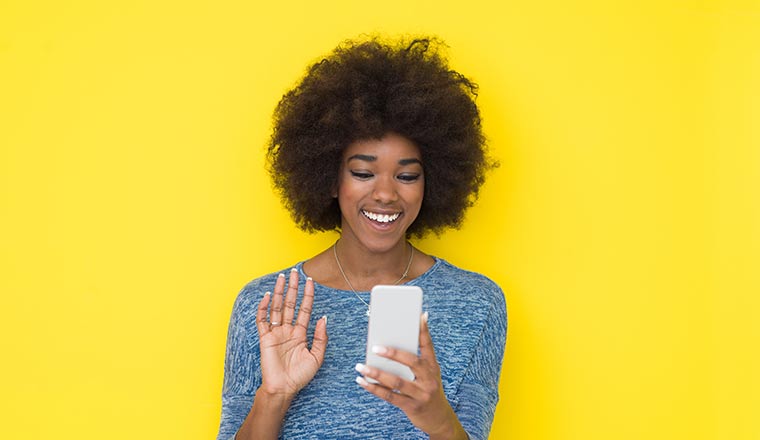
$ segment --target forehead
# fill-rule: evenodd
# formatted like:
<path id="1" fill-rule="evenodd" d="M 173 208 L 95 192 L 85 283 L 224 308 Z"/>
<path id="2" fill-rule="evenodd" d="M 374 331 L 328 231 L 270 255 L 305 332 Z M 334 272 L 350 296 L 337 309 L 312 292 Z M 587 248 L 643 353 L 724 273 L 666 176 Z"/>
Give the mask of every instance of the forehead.
<path id="1" fill-rule="evenodd" d="M 389 159 L 395 161 L 412 158 L 421 159 L 421 155 L 419 149 L 413 142 L 406 138 L 396 134 L 390 133 L 379 139 L 371 139 L 359 140 L 352 143 L 343 151 L 343 160 L 345 161 L 356 155 L 363 155 L 374 156 L 378 160 Z"/>

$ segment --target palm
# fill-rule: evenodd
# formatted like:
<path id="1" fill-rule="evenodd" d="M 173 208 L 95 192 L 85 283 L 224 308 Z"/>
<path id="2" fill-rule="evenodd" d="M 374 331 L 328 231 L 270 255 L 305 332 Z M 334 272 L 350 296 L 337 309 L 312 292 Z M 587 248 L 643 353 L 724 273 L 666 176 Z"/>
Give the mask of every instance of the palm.
<path id="1" fill-rule="evenodd" d="M 306 341 L 306 335 L 304 329 L 298 326 L 281 325 L 261 337 L 260 343 L 262 374 L 262 381 L 273 391 L 289 394 L 294 394 L 302 388 L 313 378 L 322 363 L 309 351 Z"/>

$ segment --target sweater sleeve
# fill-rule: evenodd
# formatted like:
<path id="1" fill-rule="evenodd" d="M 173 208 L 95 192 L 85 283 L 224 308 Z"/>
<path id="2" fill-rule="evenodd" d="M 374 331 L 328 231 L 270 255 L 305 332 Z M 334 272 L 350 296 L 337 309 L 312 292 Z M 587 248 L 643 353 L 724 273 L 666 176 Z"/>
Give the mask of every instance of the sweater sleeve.
<path id="1" fill-rule="evenodd" d="M 462 382 L 457 391 L 457 404 L 455 410 L 460 421 L 471 440 L 486 440 L 489 434 L 499 396 L 498 395 L 499 380 L 505 347 L 507 326 L 506 306 L 503 294 L 499 288 L 495 300 L 491 305 L 487 320 Z"/>
<path id="2" fill-rule="evenodd" d="M 256 336 L 255 319 L 256 308 L 250 304 L 247 285 L 239 294 L 234 305 L 229 325 L 225 359 L 221 422 L 217 440 L 234 439 L 237 432 L 250 411 L 255 393 L 261 382 L 259 363 L 258 339 Z"/>

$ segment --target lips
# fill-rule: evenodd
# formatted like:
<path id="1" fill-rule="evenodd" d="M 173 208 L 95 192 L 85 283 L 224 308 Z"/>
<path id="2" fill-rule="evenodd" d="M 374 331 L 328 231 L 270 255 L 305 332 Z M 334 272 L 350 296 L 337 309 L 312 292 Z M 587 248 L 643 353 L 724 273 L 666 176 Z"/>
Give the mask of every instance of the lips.
<path id="1" fill-rule="evenodd" d="M 399 218 L 401 214 L 400 212 L 392 213 L 378 213 L 365 210 L 361 210 L 362 214 L 369 219 L 373 221 L 378 223 L 387 224 L 391 223 L 395 221 Z"/>

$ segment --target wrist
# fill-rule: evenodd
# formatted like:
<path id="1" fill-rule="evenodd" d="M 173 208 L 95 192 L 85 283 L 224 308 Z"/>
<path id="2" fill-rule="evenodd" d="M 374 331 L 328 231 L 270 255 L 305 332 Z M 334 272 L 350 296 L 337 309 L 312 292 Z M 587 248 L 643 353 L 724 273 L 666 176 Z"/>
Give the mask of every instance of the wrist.
<path id="1" fill-rule="evenodd" d="M 296 394 L 267 390 L 263 384 L 255 393 L 255 401 L 259 401 L 269 407 L 273 408 L 282 408 L 287 409 L 294 398 Z"/>

